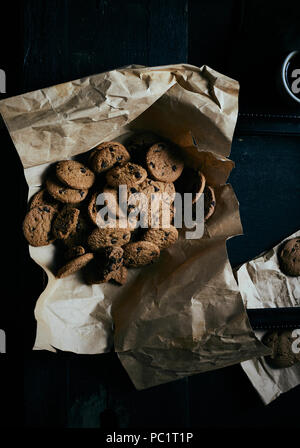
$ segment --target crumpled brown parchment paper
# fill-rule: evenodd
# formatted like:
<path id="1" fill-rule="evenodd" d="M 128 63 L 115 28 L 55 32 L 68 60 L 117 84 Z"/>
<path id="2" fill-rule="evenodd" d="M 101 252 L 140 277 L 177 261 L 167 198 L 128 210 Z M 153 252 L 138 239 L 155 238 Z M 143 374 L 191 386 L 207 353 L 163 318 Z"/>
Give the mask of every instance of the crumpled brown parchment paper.
<path id="1" fill-rule="evenodd" d="M 216 212 L 207 224 L 202 240 L 185 240 L 182 231 L 179 242 L 164 252 L 157 264 L 141 269 L 131 270 L 127 284 L 121 288 L 110 284 L 88 286 L 81 283 L 77 274 L 57 280 L 52 272 L 53 246 L 30 248 L 30 255 L 48 274 L 48 285 L 36 303 L 37 334 L 34 349 L 63 350 L 79 353 L 102 353 L 111 349 L 113 343 L 122 363 L 137 388 L 144 388 L 196 373 L 225 366 L 263 355 L 267 350 L 258 340 L 251 329 L 227 256 L 226 238 L 242 233 L 237 201 L 231 186 L 225 183 L 235 163 L 228 159 L 238 110 L 238 83 L 206 66 L 200 68 L 185 64 L 152 68 L 133 66 L 91 76 L 0 101 L 0 110 L 24 167 L 30 197 L 40 188 L 43 174 L 50 163 L 84 153 L 103 141 L 113 139 L 121 141 L 130 132 L 141 129 L 153 131 L 181 145 L 186 154 L 188 163 L 201 167 L 209 184 L 216 186 L 217 204 Z"/>
<path id="2" fill-rule="evenodd" d="M 252 260 L 242 265 L 237 272 L 238 281 L 243 300 L 247 308 L 264 308 L 293 307 L 300 306 L 300 286 L 299 277 L 290 277 L 281 272 L 278 260 L 278 251 L 280 247 L 285 241 L 295 237 L 300 237 L 300 231 L 297 231 L 269 250 Z M 282 393 L 286 392 L 300 384 L 300 362 L 290 367 L 277 369 L 271 368 L 265 361 L 263 357 L 243 362 L 242 367 L 261 397 L 265 404 L 267 404 L 279 397 Z M 256 335 L 260 340 L 266 332 L 261 331 L 255 331 Z"/>

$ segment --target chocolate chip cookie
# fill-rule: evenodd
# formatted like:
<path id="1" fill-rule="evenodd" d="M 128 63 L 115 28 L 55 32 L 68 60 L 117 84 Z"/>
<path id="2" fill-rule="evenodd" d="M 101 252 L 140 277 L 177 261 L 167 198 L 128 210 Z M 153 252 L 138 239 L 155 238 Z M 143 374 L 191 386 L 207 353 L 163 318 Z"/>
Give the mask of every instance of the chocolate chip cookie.
<path id="1" fill-rule="evenodd" d="M 93 261 L 84 272 L 85 281 L 89 284 L 98 284 L 108 282 L 116 273 L 123 265 L 123 248 L 115 246 L 117 247 L 108 247 L 102 250 L 96 254 Z"/>
<path id="2" fill-rule="evenodd" d="M 93 171 L 98 174 L 107 171 L 117 165 L 120 166 L 125 164 L 130 160 L 130 156 L 128 152 L 124 146 L 120 143 L 116 142 L 103 142 L 96 148 L 92 152 L 89 161 L 90 166 Z"/>
<path id="3" fill-rule="evenodd" d="M 127 279 L 128 272 L 126 267 L 125 266 L 121 266 L 120 268 L 115 271 L 112 272 L 110 278 L 110 280 L 112 280 L 118 284 L 119 285 L 123 285 L 126 283 Z"/>
<path id="4" fill-rule="evenodd" d="M 296 237 L 286 241 L 279 251 L 279 261 L 280 267 L 283 273 L 289 276 L 300 276 L 300 238 Z"/>
<path id="5" fill-rule="evenodd" d="M 124 248 L 124 265 L 128 267 L 138 267 L 150 264 L 158 258 L 160 254 L 160 250 L 158 246 L 152 242 L 146 241 L 138 241 L 140 242 L 135 242 L 127 244 Z"/>
<path id="6" fill-rule="evenodd" d="M 162 200 L 169 202 L 167 203 L 171 203 L 174 201 L 175 197 L 175 193 L 176 193 L 174 184 L 171 182 L 166 182 L 156 181 L 152 179 L 146 178 L 138 187 L 138 192 L 140 192 L 148 196 L 149 199 L 151 199 L 152 194 L 162 195 Z"/>
<path id="7" fill-rule="evenodd" d="M 81 269 L 89 263 L 94 257 L 95 256 L 91 253 L 87 253 L 70 261 L 58 270 L 57 274 L 56 275 L 57 278 L 63 278 L 68 276 L 76 272 Z"/>
<path id="8" fill-rule="evenodd" d="M 167 143 L 161 142 L 162 143 L 157 143 L 150 147 L 147 153 L 146 157 L 146 161 L 148 170 L 153 178 L 160 181 L 169 182 L 173 182 L 177 180 L 182 172 L 184 167 L 184 163 L 178 149 L 174 147 Z"/>
<path id="9" fill-rule="evenodd" d="M 81 211 L 78 218 L 77 224 L 75 229 L 71 231 L 69 235 L 63 241 L 64 245 L 69 248 L 76 246 L 85 246 L 87 243 L 87 239 L 92 230 L 92 226 L 91 224 L 85 216 L 83 212 Z"/>
<path id="10" fill-rule="evenodd" d="M 103 228 L 98 228 L 93 231 L 88 238 L 88 245 L 92 251 L 96 251 L 105 247 L 110 246 L 122 246 L 128 243 L 130 240 L 131 233 L 129 229 L 125 228 L 114 228 L 107 227 Z"/>
<path id="11" fill-rule="evenodd" d="M 300 354 L 293 351 L 296 339 L 292 337 L 292 330 L 280 330 L 276 331 L 272 331 L 265 334 L 262 340 L 264 344 L 272 349 L 272 355 L 266 358 L 266 360 L 271 367 L 280 368 L 289 367 L 300 361 Z"/>
<path id="12" fill-rule="evenodd" d="M 151 242 L 158 246 L 161 250 L 168 248 L 176 242 L 178 238 L 178 232 L 176 228 L 174 226 L 170 225 L 170 227 L 164 228 L 155 229 L 151 229 L 151 228 L 146 231 L 144 236 L 144 240 L 147 241 Z"/>
<path id="13" fill-rule="evenodd" d="M 95 180 L 95 176 L 93 172 L 88 168 L 81 163 L 73 160 L 66 160 L 56 163 L 56 176 L 59 181 L 64 184 L 68 187 L 75 189 L 82 190 L 89 189 L 93 185 Z"/>
<path id="14" fill-rule="evenodd" d="M 84 247 L 79 245 L 79 246 L 70 247 L 69 250 L 68 248 L 64 254 L 66 260 L 71 260 L 85 254 L 85 249 Z"/>
<path id="15" fill-rule="evenodd" d="M 74 189 L 67 187 L 61 183 L 53 177 L 47 179 L 45 185 L 46 183 L 46 188 L 49 194 L 54 198 L 63 203 L 71 203 L 75 204 L 82 202 L 86 197 L 88 193 L 88 189 Z"/>
<path id="16" fill-rule="evenodd" d="M 116 167 L 112 169 L 108 172 L 106 176 L 107 182 L 110 186 L 114 187 L 118 187 L 120 185 L 126 185 L 129 187 L 133 187 L 141 183 L 145 180 L 147 176 L 147 172 L 144 168 L 139 165 L 128 162 L 126 165 L 120 167 Z"/>
<path id="17" fill-rule="evenodd" d="M 42 189 L 38 192 L 31 198 L 30 203 L 30 209 L 35 207 L 42 206 L 50 206 L 58 210 L 61 205 L 59 202 L 55 201 L 53 197 L 49 195 L 49 194 L 46 189 Z"/>
<path id="18" fill-rule="evenodd" d="M 35 247 L 47 245 L 51 244 L 55 239 L 52 233 L 52 222 L 56 215 L 56 211 L 53 207 L 49 206 L 39 206 L 33 208 L 29 210 L 25 217 L 23 224 L 23 232 L 26 239 L 30 245 Z"/>
<path id="19" fill-rule="evenodd" d="M 70 234 L 70 233 L 76 229 L 77 224 L 80 211 L 76 208 L 67 206 L 65 206 L 57 215 L 53 222 L 52 230 L 55 238 L 60 239 L 66 239 Z"/>

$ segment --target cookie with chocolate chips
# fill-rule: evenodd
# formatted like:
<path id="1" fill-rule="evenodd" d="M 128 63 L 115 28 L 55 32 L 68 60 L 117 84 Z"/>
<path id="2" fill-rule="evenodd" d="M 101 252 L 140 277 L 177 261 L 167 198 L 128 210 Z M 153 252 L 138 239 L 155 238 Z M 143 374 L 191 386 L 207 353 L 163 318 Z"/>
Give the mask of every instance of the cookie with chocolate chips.
<path id="1" fill-rule="evenodd" d="M 91 253 L 87 253 L 70 261 L 63 266 L 59 269 L 56 275 L 57 278 L 63 278 L 68 276 L 78 271 L 88 264 L 94 257 L 95 256 Z"/>
<path id="2" fill-rule="evenodd" d="M 65 259 L 67 260 L 71 260 L 85 254 L 85 249 L 83 246 L 77 245 L 79 246 L 75 246 L 68 248 L 64 254 Z"/>
<path id="3" fill-rule="evenodd" d="M 282 272 L 289 276 L 300 276 L 300 238 L 296 237 L 286 241 L 280 249 L 279 254 L 279 262 Z"/>
<path id="4" fill-rule="evenodd" d="M 89 159 L 89 164 L 92 170 L 97 174 L 105 172 L 117 165 L 122 166 L 130 160 L 130 156 L 128 152 L 124 146 L 120 143 L 111 141 L 112 142 L 104 142 L 97 146 L 92 152 Z"/>
<path id="5" fill-rule="evenodd" d="M 75 189 L 67 187 L 61 183 L 53 177 L 46 179 L 46 188 L 49 194 L 54 198 L 59 201 L 63 203 L 67 203 L 76 204 L 82 202 L 86 197 L 88 193 L 88 189 Z"/>
<path id="6" fill-rule="evenodd" d="M 117 271 L 123 266 L 123 249 L 117 246 L 115 247 L 108 247 L 101 250 L 96 254 L 93 261 L 84 272 L 84 277 L 87 284 L 98 284 L 108 282 L 111 278 L 115 276 Z"/>
<path id="7" fill-rule="evenodd" d="M 151 229 L 151 228 L 146 231 L 144 236 L 144 240 L 147 241 L 151 242 L 155 244 L 162 250 L 167 248 L 174 244 L 177 241 L 178 237 L 178 232 L 176 228 L 174 226 L 170 225 L 170 227 L 165 228 Z"/>
<path id="8" fill-rule="evenodd" d="M 272 367 L 278 368 L 282 368 L 289 367 L 300 361 L 300 353 L 293 352 L 293 344 L 296 340 L 292 336 L 293 330 L 278 330 L 276 331 L 272 331 L 265 334 L 262 341 L 266 346 L 272 349 L 272 355 L 265 358 L 268 364 Z"/>
<path id="9" fill-rule="evenodd" d="M 35 247 L 48 245 L 52 243 L 55 239 L 52 233 L 52 222 L 56 215 L 56 209 L 50 206 L 39 206 L 33 208 L 29 210 L 25 217 L 23 224 L 23 232 L 26 239 L 30 245 Z"/>
<path id="10" fill-rule="evenodd" d="M 126 185 L 129 187 L 133 187 L 141 183 L 145 180 L 147 176 L 147 172 L 144 168 L 139 165 L 128 162 L 126 165 L 120 167 L 116 167 L 107 172 L 106 178 L 109 185 L 113 187 L 117 187 L 120 185 Z"/>
<path id="11" fill-rule="evenodd" d="M 115 188 L 109 186 L 105 186 L 101 192 L 95 192 L 91 197 L 88 206 L 88 214 L 92 222 L 97 226 L 97 216 L 99 211 L 102 207 L 106 206 L 113 218 L 118 218 L 124 215 L 119 207 L 118 192 Z M 97 205 L 97 197 L 102 193 L 105 195 L 104 200 L 104 205 Z"/>
<path id="12" fill-rule="evenodd" d="M 76 228 L 70 232 L 67 238 L 63 239 L 63 243 L 67 248 L 71 248 L 75 246 L 83 246 L 85 247 L 87 243 L 87 239 L 92 230 L 93 226 L 92 225 L 82 211 L 80 213 L 77 221 Z"/>
<path id="13" fill-rule="evenodd" d="M 127 279 L 128 272 L 126 267 L 125 266 L 121 266 L 120 268 L 115 271 L 112 272 L 110 278 L 110 280 L 112 280 L 119 285 L 123 285 L 126 283 Z"/>
<path id="14" fill-rule="evenodd" d="M 67 206 L 65 206 L 57 215 L 53 222 L 52 231 L 55 238 L 60 239 L 66 239 L 70 234 L 70 233 L 76 229 L 77 224 L 80 211 L 76 208 Z"/>
<path id="15" fill-rule="evenodd" d="M 146 178 L 138 187 L 138 192 L 145 194 L 150 200 L 153 194 L 162 195 L 162 200 L 169 202 L 167 203 L 171 203 L 174 201 L 175 197 L 175 187 L 173 183 L 172 182 L 168 182 L 156 181 L 152 179 Z"/>
<path id="16" fill-rule="evenodd" d="M 157 260 L 160 255 L 160 251 L 159 247 L 155 244 L 151 242 L 147 241 L 137 241 L 139 242 L 134 242 L 127 244 L 124 248 L 124 265 L 128 267 L 138 267 L 147 265 Z"/>
<path id="17" fill-rule="evenodd" d="M 184 163 L 182 158 L 179 152 L 178 148 L 174 147 L 167 143 L 161 142 L 162 143 L 157 143 L 151 146 L 147 153 L 146 158 L 147 168 L 152 177 L 157 180 L 167 182 L 173 182 L 177 180 L 182 172 L 184 167 Z"/>
<path id="18" fill-rule="evenodd" d="M 95 179 L 95 175 L 91 170 L 81 163 L 73 160 L 65 160 L 57 163 L 56 166 L 56 176 L 59 181 L 64 184 L 68 187 L 75 189 L 82 190 L 89 189 L 94 183 Z"/>
<path id="19" fill-rule="evenodd" d="M 34 194 L 30 201 L 30 205 L 29 208 L 31 209 L 35 207 L 42 206 L 40 207 L 46 206 L 50 206 L 58 210 L 61 205 L 59 202 L 55 201 L 55 199 L 51 196 L 49 194 L 46 189 L 41 189 L 41 190 Z"/>
<path id="20" fill-rule="evenodd" d="M 122 246 L 128 243 L 130 240 L 131 233 L 129 229 L 125 228 L 100 227 L 95 229 L 88 238 L 88 245 L 92 251 L 96 251 L 105 247 L 110 246 Z"/>

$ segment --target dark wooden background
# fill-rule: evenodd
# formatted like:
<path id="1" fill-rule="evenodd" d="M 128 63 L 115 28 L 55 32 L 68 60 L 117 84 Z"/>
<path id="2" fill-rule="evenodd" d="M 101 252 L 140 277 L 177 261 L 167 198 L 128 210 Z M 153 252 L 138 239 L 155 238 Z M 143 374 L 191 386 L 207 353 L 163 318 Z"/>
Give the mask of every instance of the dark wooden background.
<path id="1" fill-rule="evenodd" d="M 166 0 L 26 0 L 8 5 L 1 19 L 7 26 L 1 28 L 1 66 L 7 73 L 7 97 L 21 93 L 133 63 L 149 66 L 185 62 L 197 65 L 206 64 L 241 81 L 241 114 L 253 114 L 249 127 L 241 126 L 241 115 L 233 142 L 231 157 L 237 164 L 230 179 L 239 200 L 245 235 L 227 241 L 230 261 L 234 266 L 262 252 L 299 228 L 299 171 L 300 165 L 299 136 L 295 130 L 299 128 L 299 111 L 281 101 L 275 87 L 275 67 L 287 51 L 299 48 L 299 7 L 296 2 L 285 1 L 279 9 L 269 2 Z M 20 230 L 26 207 L 27 188 L 20 162 L 7 133 L 2 126 L 0 138 L 2 154 L 14 181 L 9 180 L 9 194 L 4 197 L 5 227 L 9 249 L 5 253 L 5 269 L 0 326 L 7 332 L 7 353 L 1 363 L 2 384 L 8 404 L 13 404 L 13 415 L 7 413 L 8 424 L 30 427 L 73 427 L 168 428 L 273 427 L 296 426 L 298 422 L 299 387 L 281 397 L 266 408 L 239 365 L 199 375 L 137 393 L 114 353 L 89 357 L 66 353 L 31 352 L 35 334 L 34 305 L 43 288 L 42 270 L 29 258 L 27 245 Z M 267 112 L 282 116 L 273 129 L 280 136 L 269 132 L 269 121 L 261 125 L 260 114 Z M 271 72 L 266 75 L 266 61 Z M 24 407 L 20 399 L 24 394 Z"/>

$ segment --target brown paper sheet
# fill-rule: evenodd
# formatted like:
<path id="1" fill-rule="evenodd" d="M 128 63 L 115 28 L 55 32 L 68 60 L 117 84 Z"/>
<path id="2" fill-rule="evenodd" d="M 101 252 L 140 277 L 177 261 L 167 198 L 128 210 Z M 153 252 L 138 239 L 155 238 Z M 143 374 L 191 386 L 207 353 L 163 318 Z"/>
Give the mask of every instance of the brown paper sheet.
<path id="1" fill-rule="evenodd" d="M 247 308 L 264 308 L 293 307 L 300 306 L 300 286 L 299 277 L 293 277 L 287 276 L 281 272 L 278 260 L 278 250 L 285 240 L 300 236 L 299 230 L 282 241 L 273 248 L 252 260 L 242 265 L 237 272 L 239 286 L 244 303 Z M 279 397 L 282 393 L 286 392 L 300 384 L 300 362 L 291 367 L 282 369 L 275 369 L 270 367 L 262 357 L 257 359 L 251 360 L 242 363 L 243 368 L 253 385 L 257 390 L 265 404 L 267 404 Z M 266 332 L 257 331 L 256 335 L 260 340 Z"/>
<path id="2" fill-rule="evenodd" d="M 234 165 L 228 158 L 238 110 L 238 83 L 206 66 L 200 68 L 185 64 L 171 66 L 123 68 L 6 99 L 0 102 L 0 110 L 22 162 L 29 187 L 29 198 L 38 190 L 42 182 L 42 176 L 49 164 L 87 151 L 103 141 L 111 139 L 123 139 L 126 133 L 139 129 L 151 130 L 180 144 L 186 153 L 188 163 L 201 167 L 209 182 L 217 188 L 217 209 L 206 228 L 204 237 L 200 240 L 184 240 L 182 234 L 179 242 L 164 253 L 157 264 L 140 270 L 130 270 L 128 283 L 121 288 L 110 284 L 88 286 L 81 283 L 78 273 L 57 281 L 52 272 L 53 247 L 30 248 L 31 257 L 46 270 L 48 277 L 48 285 L 36 304 L 37 333 L 34 349 L 65 350 L 80 353 L 102 353 L 111 349 L 113 338 L 112 324 L 114 319 L 115 330 L 114 341 L 119 357 L 137 388 L 147 387 L 195 373 L 221 367 L 262 355 L 266 350 L 252 332 L 226 253 L 226 238 L 242 233 L 237 201 L 231 187 L 225 183 Z"/>

